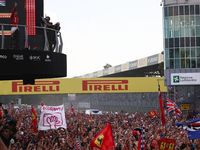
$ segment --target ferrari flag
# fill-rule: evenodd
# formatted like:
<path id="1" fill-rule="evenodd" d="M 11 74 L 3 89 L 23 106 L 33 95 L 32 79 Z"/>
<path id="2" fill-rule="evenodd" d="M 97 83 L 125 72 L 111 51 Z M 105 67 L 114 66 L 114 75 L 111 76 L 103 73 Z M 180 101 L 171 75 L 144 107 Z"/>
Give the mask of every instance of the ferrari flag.
<path id="1" fill-rule="evenodd" d="M 33 105 L 31 105 L 32 113 L 32 121 L 34 128 L 34 132 L 37 133 L 37 126 L 36 128 L 37 121 L 36 116 Z"/>
<path id="2" fill-rule="evenodd" d="M 110 123 L 99 133 L 98 133 L 96 137 L 91 141 L 90 145 L 91 149 L 97 149 L 104 150 L 113 149 L 115 147 L 114 144 L 112 133 L 112 129 Z"/>
<path id="3" fill-rule="evenodd" d="M 157 114 L 156 110 L 154 110 L 149 112 L 148 112 L 152 118 L 156 116 L 157 116 Z"/>

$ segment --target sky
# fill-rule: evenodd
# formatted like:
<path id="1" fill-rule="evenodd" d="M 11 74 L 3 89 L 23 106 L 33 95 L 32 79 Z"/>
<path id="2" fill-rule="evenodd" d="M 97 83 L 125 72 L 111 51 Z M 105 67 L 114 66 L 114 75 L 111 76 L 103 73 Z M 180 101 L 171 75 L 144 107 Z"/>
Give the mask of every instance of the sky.
<path id="1" fill-rule="evenodd" d="M 87 0 L 44 0 L 44 15 L 50 16 L 53 23 L 60 22 L 61 28 L 60 33 L 61 31 L 63 42 L 63 53 L 67 55 L 67 77 L 72 78 L 76 76 L 79 76 L 97 71 L 102 70 L 104 65 L 109 64 L 114 66 L 156 54 L 163 51 L 162 8 L 160 5 L 161 0 Z"/>

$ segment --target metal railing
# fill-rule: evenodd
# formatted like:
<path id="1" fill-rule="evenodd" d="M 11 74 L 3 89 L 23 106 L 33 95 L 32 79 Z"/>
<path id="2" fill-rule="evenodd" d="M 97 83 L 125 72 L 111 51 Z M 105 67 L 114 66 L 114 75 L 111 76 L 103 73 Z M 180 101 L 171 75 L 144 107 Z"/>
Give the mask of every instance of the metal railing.
<path id="1" fill-rule="evenodd" d="M 53 52 L 62 53 L 63 43 L 61 33 L 54 29 L 45 27 L 33 26 L 21 25 L 17 25 L 19 29 L 20 33 L 19 44 L 19 49 L 26 49 L 46 51 L 49 51 L 53 48 L 50 46 L 54 45 L 55 48 Z M 13 25 L 11 24 L 6 24 L 0 23 L 1 28 L 0 33 L 1 33 L 0 37 L 1 41 L 0 46 L 1 49 L 12 49 L 11 40 L 11 32 L 10 30 Z M 34 30 L 34 34 L 28 35 L 28 28 Z"/>

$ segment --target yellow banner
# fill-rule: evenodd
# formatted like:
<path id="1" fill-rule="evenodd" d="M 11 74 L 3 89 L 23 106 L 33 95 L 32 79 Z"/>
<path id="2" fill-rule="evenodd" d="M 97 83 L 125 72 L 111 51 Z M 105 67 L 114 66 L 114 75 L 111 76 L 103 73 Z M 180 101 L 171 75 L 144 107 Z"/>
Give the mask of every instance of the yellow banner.
<path id="1" fill-rule="evenodd" d="M 1 81 L 0 84 L 0 95 L 13 95 L 34 94 L 59 94 L 80 93 L 117 93 L 150 92 L 158 92 L 158 79 L 161 87 L 161 92 L 167 92 L 167 88 L 164 84 L 164 78 L 154 77 L 143 77 L 139 78 L 140 77 L 136 78 L 65 78 L 45 79 L 36 80 L 34 85 L 23 85 L 23 81 Z"/>
<path id="2" fill-rule="evenodd" d="M 181 110 L 189 110 L 189 104 L 181 104 Z"/>

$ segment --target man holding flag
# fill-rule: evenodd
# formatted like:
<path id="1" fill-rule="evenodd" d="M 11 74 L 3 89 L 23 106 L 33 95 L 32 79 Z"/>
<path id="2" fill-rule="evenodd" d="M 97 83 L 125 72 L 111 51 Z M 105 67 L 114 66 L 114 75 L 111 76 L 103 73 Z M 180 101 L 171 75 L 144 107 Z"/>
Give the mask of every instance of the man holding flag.
<path id="1" fill-rule="evenodd" d="M 37 119 L 33 105 L 31 105 L 32 113 L 32 121 L 34 129 L 34 132 L 37 133 Z"/>

